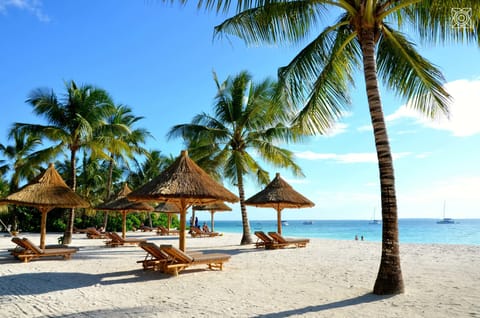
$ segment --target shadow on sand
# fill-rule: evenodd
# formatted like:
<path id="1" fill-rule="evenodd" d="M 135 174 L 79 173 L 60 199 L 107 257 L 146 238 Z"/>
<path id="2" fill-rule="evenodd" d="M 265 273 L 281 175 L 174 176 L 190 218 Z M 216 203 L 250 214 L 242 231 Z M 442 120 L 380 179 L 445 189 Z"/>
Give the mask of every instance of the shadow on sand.
<path id="1" fill-rule="evenodd" d="M 366 294 L 352 298 L 325 304 L 289 310 L 287 311 L 265 314 L 254 316 L 256 318 L 274 318 L 294 316 L 300 315 L 308 313 L 313 313 L 325 311 L 333 309 L 341 308 L 380 301 L 393 297 L 392 295 L 380 296 L 370 293 Z"/>
<path id="2" fill-rule="evenodd" d="M 102 285 L 108 285 L 128 283 L 138 283 L 144 281 L 163 279 L 167 279 L 173 276 L 157 272 L 139 270 L 122 271 L 109 273 L 95 274 L 90 274 L 75 272 L 47 272 L 25 273 L 0 276 L 0 296 L 15 295 L 34 295 L 47 293 L 55 291 L 74 289 L 91 286 Z"/>

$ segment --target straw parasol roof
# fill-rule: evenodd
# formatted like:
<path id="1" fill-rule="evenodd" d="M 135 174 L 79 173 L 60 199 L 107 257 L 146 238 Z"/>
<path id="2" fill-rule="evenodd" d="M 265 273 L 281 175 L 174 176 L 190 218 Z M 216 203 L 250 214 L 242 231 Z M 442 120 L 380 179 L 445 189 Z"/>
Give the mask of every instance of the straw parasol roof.
<path id="1" fill-rule="evenodd" d="M 122 213 L 122 237 L 126 239 L 126 215 L 130 212 L 148 211 L 152 211 L 155 209 L 148 204 L 143 202 L 132 202 L 127 199 L 127 195 L 132 192 L 127 183 L 125 183 L 123 187 L 115 197 L 111 200 L 95 207 L 96 210 L 115 211 Z"/>
<path id="2" fill-rule="evenodd" d="M 280 235 L 281 233 L 281 211 L 285 208 L 294 208 L 313 207 L 314 203 L 293 189 L 286 181 L 281 178 L 279 173 L 276 173 L 276 177 L 261 191 L 256 194 L 245 201 L 246 206 L 247 205 L 258 207 L 270 207 L 277 210 L 277 230 Z"/>
<path id="3" fill-rule="evenodd" d="M 29 183 L 14 193 L 1 200 L 0 204 L 8 204 L 30 206 L 36 207 L 42 214 L 40 247 L 45 249 L 46 223 L 47 213 L 54 208 L 86 208 L 91 205 L 83 199 L 70 188 L 66 184 L 51 162 L 46 170 Z"/>
<path id="4" fill-rule="evenodd" d="M 211 215 L 211 230 L 213 233 L 214 229 L 214 213 L 218 211 L 231 211 L 233 210 L 229 206 L 222 202 L 215 202 L 217 203 L 213 203 L 205 205 L 199 205 L 193 206 L 193 210 L 202 211 L 210 211 Z"/>
<path id="5" fill-rule="evenodd" d="M 170 202 L 176 204 L 180 211 L 180 249 L 185 251 L 186 210 L 192 205 L 212 203 L 217 201 L 238 202 L 239 198 L 214 180 L 194 162 L 188 157 L 188 153 L 185 149 L 173 164 L 152 180 L 128 195 L 128 199 L 136 201 L 159 201 Z"/>
<path id="6" fill-rule="evenodd" d="M 167 214 L 168 221 L 167 224 L 167 228 L 170 232 L 171 220 L 171 215 L 174 214 L 180 214 L 180 212 L 179 208 L 175 204 L 167 202 L 161 202 L 156 206 L 154 210 L 155 212 L 159 212 Z"/>

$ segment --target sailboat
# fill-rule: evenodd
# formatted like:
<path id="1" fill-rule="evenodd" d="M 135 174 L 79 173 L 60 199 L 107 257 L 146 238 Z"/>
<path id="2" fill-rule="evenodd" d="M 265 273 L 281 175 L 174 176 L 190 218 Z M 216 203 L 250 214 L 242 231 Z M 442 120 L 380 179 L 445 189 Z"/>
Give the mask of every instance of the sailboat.
<path id="1" fill-rule="evenodd" d="M 443 211 L 443 218 L 435 223 L 440 224 L 453 224 L 456 222 L 451 218 L 446 218 L 445 215 L 445 210 L 446 204 L 444 200 Z"/>
<path id="2" fill-rule="evenodd" d="M 376 225 L 381 224 L 381 221 L 375 218 L 375 213 L 376 209 L 374 207 L 373 217 L 371 221 L 370 220 L 369 224 L 372 224 Z"/>

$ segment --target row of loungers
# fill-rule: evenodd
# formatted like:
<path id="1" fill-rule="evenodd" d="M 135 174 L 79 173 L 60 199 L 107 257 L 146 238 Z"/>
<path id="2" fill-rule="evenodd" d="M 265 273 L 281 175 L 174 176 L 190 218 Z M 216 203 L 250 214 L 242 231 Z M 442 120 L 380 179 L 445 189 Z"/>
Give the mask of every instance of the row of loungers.
<path id="1" fill-rule="evenodd" d="M 257 241 L 255 244 L 256 248 L 274 249 L 287 247 L 290 246 L 301 247 L 305 247 L 311 240 L 304 238 L 286 238 L 279 234 L 275 232 L 268 232 L 268 234 L 262 231 L 257 231 L 253 233 L 257 236 Z"/>

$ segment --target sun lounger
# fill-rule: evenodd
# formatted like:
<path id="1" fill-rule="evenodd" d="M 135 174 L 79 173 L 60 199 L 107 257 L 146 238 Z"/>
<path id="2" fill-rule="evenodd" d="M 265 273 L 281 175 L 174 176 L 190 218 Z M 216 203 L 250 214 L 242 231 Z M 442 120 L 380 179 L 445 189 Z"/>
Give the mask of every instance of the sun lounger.
<path id="1" fill-rule="evenodd" d="M 107 246 L 116 247 L 116 246 L 133 245 L 138 245 L 143 242 L 146 242 L 146 239 L 142 239 L 128 238 L 123 239 L 122 237 L 115 232 L 108 232 L 106 233 L 107 237 L 111 240 L 105 242 Z"/>
<path id="2" fill-rule="evenodd" d="M 157 245 L 153 243 L 149 242 L 143 242 L 138 245 L 148 253 L 143 260 L 137 261 L 137 263 L 141 263 L 145 271 L 146 270 L 150 269 L 154 270 L 165 271 L 165 267 L 168 263 L 172 263 L 175 261 Z M 200 251 L 189 251 L 188 254 L 194 256 L 204 254 Z"/>
<path id="3" fill-rule="evenodd" d="M 255 247 L 258 248 L 275 249 L 273 248 L 282 247 L 277 244 L 276 244 L 275 240 L 262 231 L 256 231 L 253 233 L 257 236 L 257 240 L 255 243 Z"/>
<path id="4" fill-rule="evenodd" d="M 175 235 L 179 235 L 179 230 L 175 229 L 170 229 L 170 230 L 163 226 L 158 226 L 157 229 L 157 234 L 162 236 Z"/>
<path id="5" fill-rule="evenodd" d="M 150 269 L 164 271 L 164 268 L 170 258 L 168 254 L 161 250 L 160 247 L 153 243 L 147 242 L 143 242 L 138 245 L 148 253 L 143 260 L 136 262 L 138 263 L 142 263 L 144 270 Z"/>
<path id="6" fill-rule="evenodd" d="M 10 253 L 15 257 L 25 262 L 29 262 L 30 260 L 42 257 L 47 257 L 60 256 L 66 259 L 70 259 L 72 254 L 76 253 L 77 249 L 75 248 L 49 248 L 41 249 L 28 239 L 26 238 L 21 239 L 17 237 L 15 237 L 11 240 L 19 246 Z"/>
<path id="7" fill-rule="evenodd" d="M 165 266 L 163 270 L 166 273 L 171 274 L 177 276 L 179 272 L 188 267 L 203 264 L 207 265 L 209 269 L 214 269 L 223 270 L 223 264 L 229 260 L 231 256 L 227 254 L 218 253 L 206 254 L 187 254 L 177 248 L 170 245 L 161 245 L 160 249 L 169 255 L 170 259 Z"/>
<path id="8" fill-rule="evenodd" d="M 192 237 L 213 237 L 218 236 L 221 234 L 217 232 L 206 232 L 196 227 L 192 227 L 194 226 L 190 227 L 191 233 L 190 233 Z"/>
<path id="9" fill-rule="evenodd" d="M 275 232 L 268 232 L 268 235 L 274 239 L 277 244 L 281 244 L 284 246 L 294 245 L 297 247 L 306 247 L 307 243 L 311 242 L 310 241 L 309 239 L 303 238 L 286 238 L 279 234 Z"/>
<path id="10" fill-rule="evenodd" d="M 153 231 L 153 228 L 148 226 L 141 226 L 139 229 L 143 232 L 148 232 L 146 231 L 150 232 Z"/>
<path id="11" fill-rule="evenodd" d="M 86 234 L 89 239 L 105 239 L 107 234 L 99 232 L 98 230 L 92 227 L 88 228 L 87 229 Z"/>

